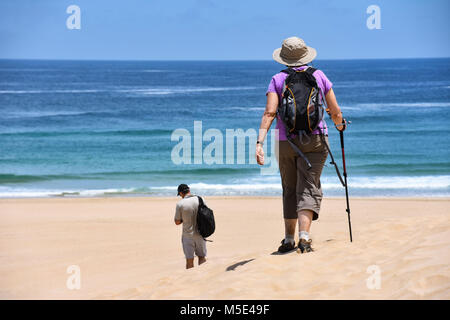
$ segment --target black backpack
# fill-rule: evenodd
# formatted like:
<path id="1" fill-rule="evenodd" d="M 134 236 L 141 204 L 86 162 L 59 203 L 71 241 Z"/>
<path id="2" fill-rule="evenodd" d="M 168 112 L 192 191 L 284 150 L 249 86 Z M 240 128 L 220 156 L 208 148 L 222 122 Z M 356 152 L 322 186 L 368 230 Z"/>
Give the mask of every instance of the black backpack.
<path id="1" fill-rule="evenodd" d="M 294 143 L 291 135 L 298 134 L 300 140 L 303 135 L 308 135 L 316 129 L 323 118 L 324 110 L 321 103 L 320 90 L 313 74 L 317 69 L 309 67 L 303 70 L 297 70 L 290 68 L 280 71 L 288 74 L 283 87 L 282 97 L 278 107 L 277 113 L 285 127 L 287 139 L 292 147 L 306 162 L 309 170 L 312 166 L 306 157 Z"/>
<path id="2" fill-rule="evenodd" d="M 307 135 L 316 129 L 323 117 L 323 109 L 320 102 L 320 91 L 313 73 L 317 70 L 309 66 L 306 70 L 297 70 L 290 68 L 280 71 L 288 74 L 284 84 L 282 96 L 278 110 L 279 116 L 285 125 L 287 130 L 286 134 L 297 134 L 303 130 Z"/>
<path id="3" fill-rule="evenodd" d="M 281 119 L 286 129 L 286 136 L 292 148 L 304 159 L 308 166 L 308 170 L 312 168 L 310 162 L 293 141 L 292 135 L 297 134 L 302 142 L 302 135 L 307 135 L 318 128 L 320 129 L 319 125 L 323 118 L 324 112 L 324 106 L 326 103 L 324 95 L 321 96 L 320 88 L 318 87 L 316 79 L 313 74 L 317 69 L 310 67 L 303 70 L 297 70 L 290 68 L 280 71 L 288 74 L 284 84 L 282 96 L 277 112 Z M 322 140 L 327 149 L 331 159 L 330 163 L 334 165 L 339 179 L 343 186 L 345 185 L 330 148 L 326 141 L 322 132 L 320 132 Z"/>
<path id="4" fill-rule="evenodd" d="M 199 200 L 199 203 L 197 215 L 197 225 L 198 231 L 203 238 L 206 238 L 213 234 L 215 230 L 215 221 L 214 217 L 213 212 L 210 208 L 205 205 L 202 198 L 198 196 L 197 196 Z"/>

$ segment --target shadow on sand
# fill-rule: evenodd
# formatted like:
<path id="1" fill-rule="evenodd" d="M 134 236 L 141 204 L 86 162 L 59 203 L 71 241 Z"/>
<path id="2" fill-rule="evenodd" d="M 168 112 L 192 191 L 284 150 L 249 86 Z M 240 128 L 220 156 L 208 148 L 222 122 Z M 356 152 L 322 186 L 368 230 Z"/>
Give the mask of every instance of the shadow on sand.
<path id="1" fill-rule="evenodd" d="M 233 271 L 239 266 L 241 266 L 250 262 L 256 259 L 250 259 L 248 260 L 244 260 L 227 267 L 226 270 L 227 271 Z"/>
<path id="2" fill-rule="evenodd" d="M 297 248 L 295 248 L 287 252 L 282 253 L 278 251 L 275 251 L 270 254 L 273 255 L 284 255 L 292 253 L 297 251 Z"/>

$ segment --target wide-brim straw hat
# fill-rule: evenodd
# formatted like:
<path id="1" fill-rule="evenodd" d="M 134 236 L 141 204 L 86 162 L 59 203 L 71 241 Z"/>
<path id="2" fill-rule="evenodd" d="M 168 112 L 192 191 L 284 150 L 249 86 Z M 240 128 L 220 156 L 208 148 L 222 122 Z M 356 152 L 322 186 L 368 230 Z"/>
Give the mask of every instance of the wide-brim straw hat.
<path id="1" fill-rule="evenodd" d="M 298 66 L 307 64 L 311 62 L 316 57 L 317 53 L 315 49 L 311 47 L 307 46 L 303 40 L 297 37 L 291 37 L 284 40 L 281 48 L 274 50 L 273 55 L 273 59 L 277 62 L 284 65 L 291 66 Z"/>

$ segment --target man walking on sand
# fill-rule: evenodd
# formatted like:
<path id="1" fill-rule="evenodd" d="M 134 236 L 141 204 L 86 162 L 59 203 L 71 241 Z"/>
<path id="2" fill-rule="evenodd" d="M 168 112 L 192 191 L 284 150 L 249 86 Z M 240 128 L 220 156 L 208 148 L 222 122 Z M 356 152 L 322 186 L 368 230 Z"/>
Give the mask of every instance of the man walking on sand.
<path id="1" fill-rule="evenodd" d="M 194 254 L 198 256 L 198 263 L 199 265 L 206 262 L 206 256 L 207 252 L 206 247 L 206 242 L 202 236 L 199 233 L 197 229 L 197 213 L 199 205 L 199 198 L 191 194 L 190 189 L 187 184 L 180 184 L 178 187 L 178 191 L 177 195 L 183 198 L 176 204 L 175 223 L 177 225 L 183 224 L 182 239 L 182 245 L 186 260 L 186 269 L 193 268 L 194 266 Z"/>

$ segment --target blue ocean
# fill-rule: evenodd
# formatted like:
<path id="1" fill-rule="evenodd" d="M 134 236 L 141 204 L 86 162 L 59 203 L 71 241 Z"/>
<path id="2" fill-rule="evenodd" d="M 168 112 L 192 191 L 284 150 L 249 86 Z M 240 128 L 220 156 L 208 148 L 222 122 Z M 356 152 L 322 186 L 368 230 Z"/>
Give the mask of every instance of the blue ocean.
<path id="1" fill-rule="evenodd" d="M 227 130 L 258 130 L 265 103 L 265 92 L 272 76 L 284 67 L 271 61 L 64 61 L 0 60 L 0 197 L 176 196 L 176 185 L 187 182 L 195 193 L 207 195 L 282 195 L 279 174 L 263 175 L 258 165 L 250 162 L 196 163 L 193 150 L 191 163 L 175 164 L 172 152 L 179 142 L 172 137 L 176 129 L 192 135 L 192 146 L 194 139 L 194 122 L 201 122 L 201 134 L 210 129 L 225 134 Z M 450 59 L 431 59 L 316 61 L 314 67 L 322 69 L 331 81 L 345 118 L 352 122 L 345 132 L 345 146 L 350 196 L 365 197 L 383 196 L 430 197 L 450 197 Z M 332 165 L 327 164 L 321 176 L 324 196 L 339 197 L 345 194 Z M 330 127 L 330 145 L 338 164 L 342 165 L 338 131 Z M 246 140 L 245 159 L 254 155 L 254 145 Z M 199 145 L 203 151 L 209 146 L 208 138 Z M 327 117 L 327 124 L 332 126 L 332 121 Z"/>

